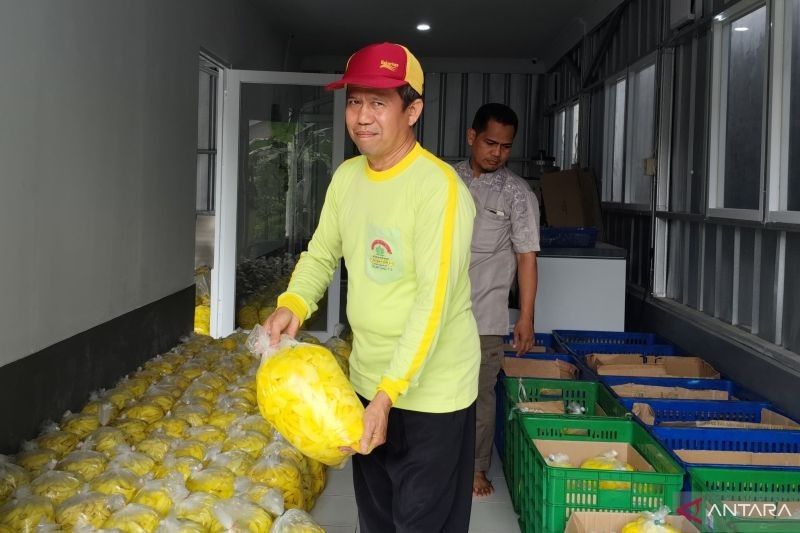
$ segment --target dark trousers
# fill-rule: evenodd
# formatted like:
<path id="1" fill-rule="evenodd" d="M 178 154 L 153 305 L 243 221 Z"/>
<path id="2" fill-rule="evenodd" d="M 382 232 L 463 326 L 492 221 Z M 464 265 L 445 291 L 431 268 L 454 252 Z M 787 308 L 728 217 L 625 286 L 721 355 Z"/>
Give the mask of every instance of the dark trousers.
<path id="1" fill-rule="evenodd" d="M 367 455 L 353 455 L 353 477 L 361 533 L 466 533 L 469 527 L 472 499 L 475 433 L 475 403 L 467 408 L 449 413 L 426 413 L 392 408 L 389 415 L 386 443 Z"/>

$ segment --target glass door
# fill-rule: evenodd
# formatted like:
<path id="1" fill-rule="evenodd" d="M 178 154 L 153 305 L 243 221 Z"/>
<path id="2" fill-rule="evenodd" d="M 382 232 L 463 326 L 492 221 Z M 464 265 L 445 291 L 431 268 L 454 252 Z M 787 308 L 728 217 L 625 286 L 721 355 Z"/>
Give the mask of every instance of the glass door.
<path id="1" fill-rule="evenodd" d="M 300 253 L 305 250 L 318 221 L 327 188 L 333 171 L 343 161 L 344 143 L 344 94 L 326 91 L 324 85 L 336 79 L 334 75 L 232 70 L 227 74 L 223 112 L 222 173 L 217 204 L 218 235 L 217 280 L 212 285 L 212 336 L 226 335 L 238 327 L 248 328 L 263 321 L 274 308 L 276 298 L 285 288 Z M 327 294 L 319 303 L 319 310 L 304 324 L 304 329 L 323 340 L 330 336 L 339 320 L 341 269 L 335 273 Z"/>

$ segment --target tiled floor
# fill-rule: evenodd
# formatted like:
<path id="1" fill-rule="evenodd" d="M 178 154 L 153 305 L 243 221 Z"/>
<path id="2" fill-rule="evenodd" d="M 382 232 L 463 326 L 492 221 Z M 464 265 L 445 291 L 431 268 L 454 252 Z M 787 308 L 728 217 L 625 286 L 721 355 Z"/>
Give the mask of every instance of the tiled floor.
<path id="1" fill-rule="evenodd" d="M 326 489 L 317 502 L 311 514 L 325 529 L 327 533 L 358 533 L 357 512 L 353 490 L 350 462 L 342 471 L 330 470 Z M 519 533 L 517 516 L 513 509 L 505 479 L 503 475 L 501 462 L 495 450 L 489 475 L 496 489 L 494 494 L 488 497 L 473 499 L 470 533 Z"/>

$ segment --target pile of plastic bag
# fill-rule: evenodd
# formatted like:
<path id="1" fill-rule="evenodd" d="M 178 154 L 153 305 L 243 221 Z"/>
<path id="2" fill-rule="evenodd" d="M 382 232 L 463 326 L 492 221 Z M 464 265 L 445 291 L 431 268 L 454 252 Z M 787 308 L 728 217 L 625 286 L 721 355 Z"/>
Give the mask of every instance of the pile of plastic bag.
<path id="1" fill-rule="evenodd" d="M 110 389 L 96 392 L 80 412 L 66 413 L 59 422 L 46 424 L 38 437 L 25 443 L 14 457 L 0 456 L 0 531 L 89 531 L 102 528 L 123 531 L 247 531 L 285 533 L 292 531 L 322 531 L 307 514 L 326 484 L 326 466 L 293 448 L 258 412 L 256 376 L 260 361 L 245 347 L 246 333 L 236 333 L 222 340 L 194 334 L 168 353 L 153 358 Z M 330 364 L 341 373 L 333 360 Z"/>

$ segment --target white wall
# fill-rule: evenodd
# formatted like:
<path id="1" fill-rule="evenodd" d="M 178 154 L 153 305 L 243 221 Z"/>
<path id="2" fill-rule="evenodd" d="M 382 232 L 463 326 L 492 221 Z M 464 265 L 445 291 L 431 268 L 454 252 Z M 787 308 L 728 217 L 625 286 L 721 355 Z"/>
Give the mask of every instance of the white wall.
<path id="1" fill-rule="evenodd" d="M 193 284 L 197 92 L 197 55 L 201 46 L 239 68 L 281 69 L 284 38 L 270 28 L 262 10 L 252 0 L 68 0 L 0 0 L 0 147 L 0 366 L 9 363 Z"/>

